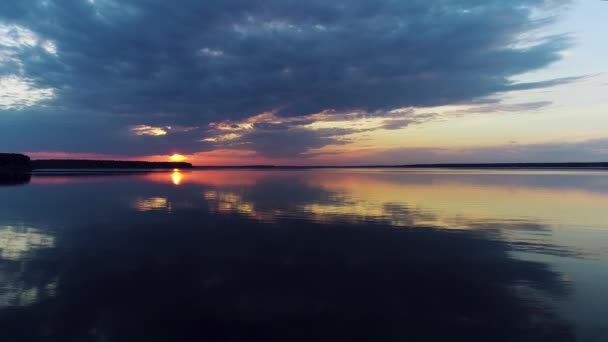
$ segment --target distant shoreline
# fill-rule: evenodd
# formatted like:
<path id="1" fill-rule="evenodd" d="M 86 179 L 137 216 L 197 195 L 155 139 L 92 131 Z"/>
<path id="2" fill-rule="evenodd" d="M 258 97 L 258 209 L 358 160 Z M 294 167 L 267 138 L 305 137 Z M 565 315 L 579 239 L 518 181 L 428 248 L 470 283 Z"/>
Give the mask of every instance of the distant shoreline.
<path id="1" fill-rule="evenodd" d="M 228 166 L 194 166 L 193 169 L 319 169 L 340 168 L 344 169 L 365 168 L 391 168 L 414 169 L 430 168 L 439 169 L 608 169 L 608 162 L 571 162 L 569 163 L 456 163 L 452 164 L 448 163 L 436 164 L 416 164 L 394 165 L 354 165 L 332 166 L 291 166 L 269 165 L 250 165 Z"/>
<path id="2" fill-rule="evenodd" d="M 98 169 L 139 169 L 143 170 L 164 169 L 189 169 L 193 167 L 192 164 L 184 162 L 156 162 L 134 161 L 102 160 L 79 160 L 56 159 L 52 160 L 31 160 L 31 166 L 34 171 L 41 170 L 58 170 L 81 169 L 85 170 Z"/>
<path id="3" fill-rule="evenodd" d="M 23 154 L 9 153 L 0 153 L 0 173 L 8 174 L 21 173 L 25 173 L 36 170 L 75 169 L 139 169 L 143 170 L 160 169 L 188 169 L 193 167 L 192 164 L 185 162 L 159 162 L 137 161 L 105 160 L 66 159 L 53 159 L 31 160 L 29 156 Z"/>
<path id="4" fill-rule="evenodd" d="M 0 154 L 0 172 L 7 173 L 14 173 L 56 171 L 61 170 L 75 172 L 79 171 L 88 172 L 92 170 L 121 170 L 140 171 L 172 169 L 319 169 L 340 168 L 344 169 L 367 168 L 434 169 L 583 169 L 608 170 L 608 162 L 573 162 L 557 163 L 553 162 L 531 163 L 445 163 L 423 164 L 377 165 L 348 165 L 326 166 L 319 165 L 303 166 L 271 165 L 248 165 L 226 166 L 194 166 L 190 163 L 184 162 L 158 162 L 136 161 L 106 160 L 49 159 L 45 160 L 31 160 L 27 156 L 19 154 Z"/>

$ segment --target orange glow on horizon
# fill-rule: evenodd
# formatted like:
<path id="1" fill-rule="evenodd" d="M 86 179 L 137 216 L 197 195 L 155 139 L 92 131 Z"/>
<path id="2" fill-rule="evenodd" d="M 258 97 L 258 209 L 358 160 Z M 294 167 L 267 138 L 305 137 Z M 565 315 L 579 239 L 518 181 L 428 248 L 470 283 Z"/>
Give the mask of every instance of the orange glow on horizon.
<path id="1" fill-rule="evenodd" d="M 174 154 L 169 157 L 170 161 L 175 162 L 180 162 L 185 160 L 186 158 L 186 157 L 180 154 Z"/>

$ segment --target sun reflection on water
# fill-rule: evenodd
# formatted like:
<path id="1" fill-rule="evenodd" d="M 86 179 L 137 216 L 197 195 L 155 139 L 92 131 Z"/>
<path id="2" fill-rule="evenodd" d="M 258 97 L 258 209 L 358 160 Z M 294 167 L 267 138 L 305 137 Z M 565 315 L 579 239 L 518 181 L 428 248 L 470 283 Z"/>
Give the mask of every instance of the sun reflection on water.
<path id="1" fill-rule="evenodd" d="M 171 179 L 173 184 L 177 186 L 181 184 L 184 177 L 180 172 L 179 169 L 174 169 L 172 174 L 171 175 Z"/>

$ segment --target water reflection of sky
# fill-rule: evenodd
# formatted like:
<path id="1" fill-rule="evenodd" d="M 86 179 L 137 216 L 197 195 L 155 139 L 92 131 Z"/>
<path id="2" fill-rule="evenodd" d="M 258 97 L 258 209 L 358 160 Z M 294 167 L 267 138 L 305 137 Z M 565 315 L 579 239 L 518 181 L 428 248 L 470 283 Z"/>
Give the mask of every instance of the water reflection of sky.
<path id="1" fill-rule="evenodd" d="M 350 336 L 352 340 L 368 340 L 351 322 L 371 326 L 368 337 L 378 340 L 418 336 L 426 323 L 452 327 L 455 336 L 488 338 L 494 340 L 569 340 L 595 341 L 606 335 L 601 318 L 608 314 L 604 293 L 608 283 L 608 180 L 603 172 L 528 171 L 328 170 L 184 170 L 112 176 L 35 175 L 26 186 L 0 188 L 0 195 L 11 200 L 0 206 L 0 308 L 0 328 L 11 322 L 10 334 L 23 340 L 49 340 L 31 335 L 38 328 L 20 330 L 13 320 L 50 329 L 61 323 L 43 315 L 61 309 L 69 318 L 90 317 L 75 325 L 117 334 L 135 333 L 139 320 L 123 316 L 129 326 L 117 326 L 120 315 L 101 324 L 98 315 L 136 313 L 146 317 L 164 310 L 183 310 L 176 317 L 216 324 L 205 337 L 220 337 L 228 333 L 220 327 L 248 329 L 267 333 L 267 321 L 290 318 L 294 330 L 308 326 L 310 335 L 290 336 L 288 331 L 276 331 L 266 337 L 323 339 L 318 336 Z M 195 333 L 170 318 L 165 329 L 179 328 L 185 335 Z M 148 297 L 165 290 L 158 307 L 148 307 Z M 73 337 L 77 331 L 55 330 L 53 339 Z M 176 296 L 189 303 L 181 308 L 169 299 Z M 400 331 L 400 322 L 411 320 L 411 331 Z M 500 322 L 502 338 L 490 326 Z M 430 340 L 448 336 L 429 332 Z"/>
<path id="2" fill-rule="evenodd" d="M 544 236 L 566 247 L 572 237 L 568 232 L 576 228 L 592 235 L 598 230 L 608 230 L 608 187 L 608 180 L 604 172 L 582 171 L 577 172 L 565 171 L 422 171 L 362 170 L 269 171 L 249 170 L 244 171 L 222 170 L 181 172 L 180 181 L 193 188 L 202 186 L 200 205 L 213 212 L 234 212 L 269 221 L 283 217 L 298 217 L 319 222 L 338 221 L 358 222 L 379 221 L 402 227 L 431 226 L 449 229 L 491 229 L 502 228 L 502 232 L 516 239 L 515 233 L 528 233 L 527 240 Z M 603 240 L 587 239 L 587 253 L 601 253 L 608 248 Z M 147 180 L 160 183 L 170 183 L 167 174 L 155 173 L 146 176 Z M 580 247 L 582 240 L 578 239 L 573 247 Z M 176 175 L 174 171 L 170 177 L 172 183 Z"/>

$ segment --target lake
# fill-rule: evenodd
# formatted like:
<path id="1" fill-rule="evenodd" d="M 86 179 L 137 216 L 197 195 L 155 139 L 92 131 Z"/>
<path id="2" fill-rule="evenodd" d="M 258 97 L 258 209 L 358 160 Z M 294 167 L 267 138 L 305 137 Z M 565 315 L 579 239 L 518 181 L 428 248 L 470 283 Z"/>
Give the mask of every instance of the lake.
<path id="1" fill-rule="evenodd" d="M 5 341 L 529 341 L 608 341 L 608 175 L 607 171 L 376 169 L 222 169 L 129 173 L 41 173 L 0 186 L 0 340 Z"/>

